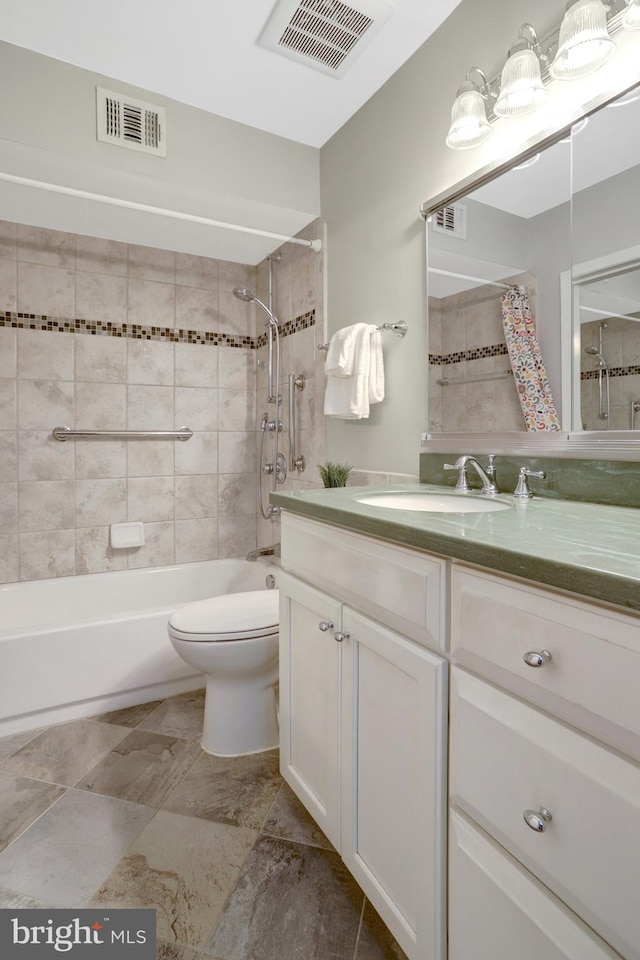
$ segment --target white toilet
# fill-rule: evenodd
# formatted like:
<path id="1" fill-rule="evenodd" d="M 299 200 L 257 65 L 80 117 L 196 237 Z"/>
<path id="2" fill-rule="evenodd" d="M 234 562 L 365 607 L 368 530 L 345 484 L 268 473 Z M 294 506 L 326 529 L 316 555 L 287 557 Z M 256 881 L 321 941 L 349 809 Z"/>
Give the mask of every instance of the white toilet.
<path id="1" fill-rule="evenodd" d="M 256 753 L 277 747 L 279 742 L 277 710 L 279 595 L 277 588 L 225 595 L 186 605 L 173 612 L 168 623 L 168 634 L 175 650 L 185 662 L 206 674 L 206 691 L 204 725 L 201 745 L 206 752 L 220 756 L 235 756 Z"/>

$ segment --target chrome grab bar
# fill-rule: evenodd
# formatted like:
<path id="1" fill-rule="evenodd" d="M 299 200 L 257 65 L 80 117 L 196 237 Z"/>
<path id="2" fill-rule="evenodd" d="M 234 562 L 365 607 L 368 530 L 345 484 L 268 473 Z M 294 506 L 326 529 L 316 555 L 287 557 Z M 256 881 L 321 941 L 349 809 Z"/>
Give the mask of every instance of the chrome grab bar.
<path id="1" fill-rule="evenodd" d="M 296 437 L 297 433 L 296 424 L 295 397 L 295 389 L 304 390 L 305 384 L 305 379 L 304 375 L 289 374 L 289 441 L 290 461 L 291 469 L 294 469 L 300 473 L 304 471 L 306 464 L 305 457 L 296 453 Z"/>
<path id="2" fill-rule="evenodd" d="M 70 438 L 134 439 L 175 439 L 185 442 L 193 436 L 193 431 L 185 426 L 173 431 L 133 431 L 91 430 L 72 429 L 65 426 L 57 426 L 52 430 L 53 437 L 59 441 L 64 441 Z"/>

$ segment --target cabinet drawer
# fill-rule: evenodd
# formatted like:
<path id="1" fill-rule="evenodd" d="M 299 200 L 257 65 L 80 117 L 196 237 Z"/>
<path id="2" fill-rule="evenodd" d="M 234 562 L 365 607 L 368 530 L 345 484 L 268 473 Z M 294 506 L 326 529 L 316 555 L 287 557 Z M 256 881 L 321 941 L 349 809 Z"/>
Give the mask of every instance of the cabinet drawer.
<path id="1" fill-rule="evenodd" d="M 640 760 L 640 703 L 637 692 L 640 687 L 640 617 L 600 607 L 539 588 L 513 582 L 454 564 L 452 570 L 451 646 L 455 662 L 468 667 Z M 525 652 L 548 650 L 552 659 L 541 667 L 528 666 L 523 659 Z"/>
<path id="2" fill-rule="evenodd" d="M 445 647 L 444 596 L 447 565 L 444 560 L 384 543 L 373 538 L 347 532 L 337 527 L 283 513 L 281 531 L 283 568 L 315 586 L 321 587 L 382 623 L 423 644 Z"/>
<path id="3" fill-rule="evenodd" d="M 450 820 L 449 893 L 449 960 L 561 960 L 620 960 L 619 955 L 612 950 L 527 871 L 486 835 L 478 830 L 464 817 L 452 810 Z"/>
<path id="4" fill-rule="evenodd" d="M 640 767 L 477 678 L 455 667 L 452 672 L 451 711 L 451 800 L 491 834 L 604 939 L 629 960 L 640 959 L 640 914 L 637 897 L 640 854 Z M 542 833 L 529 828 L 523 816 L 525 810 L 539 811 L 544 806 L 553 816 Z"/>

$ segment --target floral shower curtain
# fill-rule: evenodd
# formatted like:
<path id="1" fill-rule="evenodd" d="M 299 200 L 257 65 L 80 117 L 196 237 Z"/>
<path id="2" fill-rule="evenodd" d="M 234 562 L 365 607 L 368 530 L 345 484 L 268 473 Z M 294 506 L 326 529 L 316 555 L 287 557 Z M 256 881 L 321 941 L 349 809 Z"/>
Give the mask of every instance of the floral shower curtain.
<path id="1" fill-rule="evenodd" d="M 502 314 L 505 337 L 522 412 L 527 431 L 552 430 L 560 430 L 560 425 L 535 329 L 527 294 L 524 288 L 513 287 L 502 295 Z"/>

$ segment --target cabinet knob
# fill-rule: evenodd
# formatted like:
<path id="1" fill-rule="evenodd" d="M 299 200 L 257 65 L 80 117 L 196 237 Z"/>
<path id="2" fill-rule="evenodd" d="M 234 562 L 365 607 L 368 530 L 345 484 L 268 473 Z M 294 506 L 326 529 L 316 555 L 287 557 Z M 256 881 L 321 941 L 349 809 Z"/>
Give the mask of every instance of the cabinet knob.
<path id="1" fill-rule="evenodd" d="M 551 653 L 547 649 L 543 649 L 540 651 L 529 651 L 524 654 L 523 657 L 524 662 L 529 666 L 535 668 L 539 668 L 549 663 L 552 659 Z"/>
<path id="2" fill-rule="evenodd" d="M 552 816 L 549 810 L 542 806 L 539 811 L 529 810 L 524 810 L 523 817 L 527 825 L 536 832 L 542 832 L 545 830 L 546 824 L 552 820 Z"/>
<path id="3" fill-rule="evenodd" d="M 340 643 L 346 640 L 350 639 L 350 634 L 347 630 L 342 632 L 337 632 L 333 635 L 335 640 Z"/>
<path id="4" fill-rule="evenodd" d="M 334 628 L 334 624 L 332 621 L 321 621 L 318 626 L 321 632 L 326 632 Z"/>

